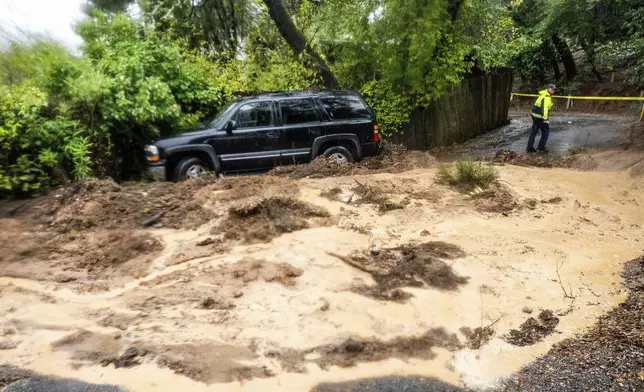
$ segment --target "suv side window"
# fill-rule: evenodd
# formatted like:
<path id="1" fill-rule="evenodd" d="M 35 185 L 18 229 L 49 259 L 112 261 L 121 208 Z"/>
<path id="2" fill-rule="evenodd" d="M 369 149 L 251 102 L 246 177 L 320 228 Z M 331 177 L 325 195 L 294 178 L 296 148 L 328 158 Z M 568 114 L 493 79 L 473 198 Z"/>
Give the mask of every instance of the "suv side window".
<path id="1" fill-rule="evenodd" d="M 320 101 L 332 120 L 364 119 L 371 119 L 371 114 L 364 104 L 358 97 L 349 95 L 342 95 L 340 96 L 324 96 L 319 98 Z"/>
<path id="2" fill-rule="evenodd" d="M 273 103 L 268 101 L 266 102 L 255 102 L 242 105 L 238 110 L 233 119 L 237 122 L 238 129 L 264 127 L 270 126 L 274 124 L 273 117 Z"/>
<path id="3" fill-rule="evenodd" d="M 280 101 L 279 105 L 281 112 L 283 123 L 285 125 L 303 124 L 304 123 L 318 122 L 319 120 L 313 101 L 309 99 L 293 99 L 291 100 L 286 100 Z"/>

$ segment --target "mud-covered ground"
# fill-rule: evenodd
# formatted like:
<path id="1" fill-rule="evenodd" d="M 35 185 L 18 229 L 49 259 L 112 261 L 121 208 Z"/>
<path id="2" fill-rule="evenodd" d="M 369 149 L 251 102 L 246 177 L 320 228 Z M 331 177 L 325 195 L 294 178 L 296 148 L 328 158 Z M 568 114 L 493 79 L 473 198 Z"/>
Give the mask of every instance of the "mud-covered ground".
<path id="1" fill-rule="evenodd" d="M 613 387 L 638 385 L 641 347 L 629 342 L 641 340 L 641 308 L 633 275 L 619 276 L 625 263 L 642 255 L 644 186 L 643 153 L 637 148 L 580 152 L 572 156 L 534 157 L 506 149 L 488 157 L 499 173 L 499 180 L 483 192 L 465 193 L 434 183 L 439 163 L 429 154 L 387 146 L 384 155 L 355 165 L 337 165 L 322 159 L 310 164 L 276 169 L 267 175 L 191 181 L 185 183 L 121 184 L 92 180 L 55 190 L 42 198 L 0 204 L 0 365 L 0 381 L 7 383 L 27 375 L 10 366 L 47 375 L 70 377 L 94 384 L 114 384 L 133 391 L 219 390 L 246 391 L 417 390 L 421 391 L 489 388 L 517 390 L 541 390 L 540 379 L 564 384 L 548 360 L 575 372 L 575 366 L 606 366 Z M 606 360 L 583 365 L 594 350 L 604 350 Z M 553 353 L 518 372 L 554 347 Z"/>

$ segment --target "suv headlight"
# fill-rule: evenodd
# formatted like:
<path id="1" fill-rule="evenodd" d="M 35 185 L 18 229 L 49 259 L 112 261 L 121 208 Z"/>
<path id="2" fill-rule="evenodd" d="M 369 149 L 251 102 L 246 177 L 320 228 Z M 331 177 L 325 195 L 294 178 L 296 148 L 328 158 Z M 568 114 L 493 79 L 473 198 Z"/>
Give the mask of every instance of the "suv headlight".
<path id="1" fill-rule="evenodd" d="M 154 145 L 149 145 L 145 147 L 146 157 L 148 161 L 153 162 L 158 162 L 160 159 L 158 148 Z"/>

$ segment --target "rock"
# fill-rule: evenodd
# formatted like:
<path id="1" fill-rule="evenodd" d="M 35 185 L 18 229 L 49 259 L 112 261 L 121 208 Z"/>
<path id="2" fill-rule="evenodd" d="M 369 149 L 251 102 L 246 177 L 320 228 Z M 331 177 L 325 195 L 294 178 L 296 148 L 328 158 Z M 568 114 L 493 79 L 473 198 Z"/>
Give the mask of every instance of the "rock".
<path id="1" fill-rule="evenodd" d="M 421 236 L 429 236 L 431 233 L 427 230 L 422 230 L 420 233 Z"/>
<path id="2" fill-rule="evenodd" d="M 378 256 L 381 252 L 380 248 L 376 246 L 372 246 L 370 250 L 371 255 L 374 256 Z"/>
<path id="3" fill-rule="evenodd" d="M 148 218 L 144 219 L 141 223 L 142 226 L 144 227 L 148 227 L 152 226 L 157 223 L 159 219 L 164 215 L 160 213 L 157 213 Z"/>
<path id="4" fill-rule="evenodd" d="M 528 314 L 532 314 L 533 311 L 530 307 L 526 306 L 522 308 L 522 312 Z"/>
<path id="5" fill-rule="evenodd" d="M 240 290 L 239 290 L 235 292 L 234 292 L 233 296 L 234 298 L 238 298 L 242 297 L 244 293 Z"/>
<path id="6" fill-rule="evenodd" d="M 323 303 L 321 307 L 320 308 L 321 311 L 326 311 L 330 308 L 330 304 L 328 300 L 324 299 L 323 298 Z"/>

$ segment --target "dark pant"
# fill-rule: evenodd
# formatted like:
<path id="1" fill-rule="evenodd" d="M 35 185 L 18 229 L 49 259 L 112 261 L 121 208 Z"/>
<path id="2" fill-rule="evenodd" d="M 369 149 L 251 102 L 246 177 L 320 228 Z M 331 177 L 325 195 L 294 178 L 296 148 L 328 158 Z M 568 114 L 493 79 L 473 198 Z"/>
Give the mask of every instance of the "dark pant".
<path id="1" fill-rule="evenodd" d="M 540 129 L 542 133 L 538 146 L 538 149 L 545 149 L 546 144 L 548 140 L 550 129 L 549 124 L 545 123 L 543 119 L 533 118 L 532 132 L 529 138 L 528 144 L 527 148 L 529 149 L 534 148 L 535 139 Z"/>

